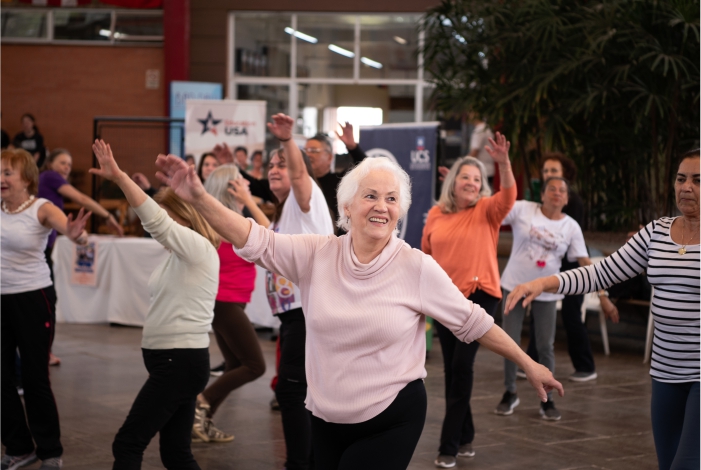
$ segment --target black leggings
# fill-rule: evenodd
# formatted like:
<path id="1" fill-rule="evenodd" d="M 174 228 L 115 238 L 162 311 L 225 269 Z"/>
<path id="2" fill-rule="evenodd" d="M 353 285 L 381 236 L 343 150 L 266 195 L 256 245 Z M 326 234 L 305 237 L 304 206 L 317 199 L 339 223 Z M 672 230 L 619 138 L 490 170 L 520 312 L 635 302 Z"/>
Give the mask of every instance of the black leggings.
<path id="1" fill-rule="evenodd" d="M 455 456 L 458 452 L 459 446 L 473 441 L 475 432 L 472 416 L 470 402 L 473 383 L 473 368 L 476 355 L 479 348 L 479 342 L 475 341 L 468 344 L 457 339 L 454 334 L 439 322 L 434 322 L 440 341 L 444 362 L 446 410 L 442 428 L 439 450 L 440 454 Z M 468 299 L 484 308 L 492 317 L 499 303 L 499 299 L 480 290 L 476 290 Z"/>
<path id="2" fill-rule="evenodd" d="M 395 399 L 385 411 L 367 421 L 355 424 L 347 424 L 329 423 L 312 415 L 312 429 L 314 453 L 316 468 L 326 470 L 354 470 L 361 469 L 405 470 L 410 462 L 424 426 L 426 416 L 427 400 L 424 383 L 421 378 L 410 383 L 400 391 Z"/>
<path id="3" fill-rule="evenodd" d="M 306 327 L 303 309 L 299 308 L 277 315 L 281 321 L 280 332 L 280 357 L 277 386 L 274 391 L 280 407 L 287 454 L 285 466 L 286 470 L 306 470 L 311 468 L 311 413 L 306 409 L 305 402 L 307 391 L 307 385 L 305 369 L 305 353 Z"/>
<path id="4" fill-rule="evenodd" d="M 144 451 L 153 437 L 160 432 L 160 454 L 163 465 L 168 469 L 196 470 L 200 469 L 191 452 L 191 436 L 197 395 L 205 388 L 209 377 L 209 348 L 201 349 L 167 349 L 163 350 L 141 349 L 149 376 L 136 398 L 126 419 L 116 436 L 112 448 L 115 459 L 113 470 L 140 470 Z"/>
<path id="5" fill-rule="evenodd" d="M 264 375 L 266 367 L 259 341 L 255 331 L 249 319 L 244 311 L 245 303 L 239 303 L 216 301 L 214 309 L 214 317 L 212 325 L 218 345 L 225 360 L 225 370 L 223 375 L 204 390 L 203 395 L 211 407 L 212 416 L 230 392 Z"/>
<path id="6" fill-rule="evenodd" d="M 8 455 L 22 455 L 33 451 L 35 441 L 37 455 L 41 460 L 61 456 L 63 451 L 60 439 L 60 431 L 58 411 L 49 379 L 48 365 L 50 346 L 53 339 L 55 324 L 55 289 L 51 286 L 40 290 L 14 294 L 1 295 L 2 313 L 0 324 L 2 352 L 2 402 L 1 429 L 2 441 Z M 16 388 L 16 349 L 20 352 L 25 407 L 23 407 Z"/>

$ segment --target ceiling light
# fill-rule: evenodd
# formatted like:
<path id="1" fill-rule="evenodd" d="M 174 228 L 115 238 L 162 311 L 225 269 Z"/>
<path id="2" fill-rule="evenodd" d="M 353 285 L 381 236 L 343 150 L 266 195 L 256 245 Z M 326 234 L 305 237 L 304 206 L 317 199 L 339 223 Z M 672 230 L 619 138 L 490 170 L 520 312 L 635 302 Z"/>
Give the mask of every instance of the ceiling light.
<path id="1" fill-rule="evenodd" d="M 354 58 L 355 56 L 354 52 L 347 50 L 333 44 L 328 45 L 328 49 L 336 53 L 344 56 L 350 58 Z"/>
<path id="2" fill-rule="evenodd" d="M 394 36 L 393 39 L 398 43 L 402 45 L 406 45 L 407 44 L 407 40 L 403 38 L 398 36 Z"/>
<path id="3" fill-rule="evenodd" d="M 380 69 L 384 66 L 380 63 L 365 57 L 361 57 L 360 61 L 364 64 L 366 65 L 375 68 Z"/>
<path id="4" fill-rule="evenodd" d="M 295 30 L 290 27 L 285 27 L 284 31 L 288 34 L 293 35 L 298 38 L 314 44 L 318 43 L 318 39 L 314 37 Z"/>

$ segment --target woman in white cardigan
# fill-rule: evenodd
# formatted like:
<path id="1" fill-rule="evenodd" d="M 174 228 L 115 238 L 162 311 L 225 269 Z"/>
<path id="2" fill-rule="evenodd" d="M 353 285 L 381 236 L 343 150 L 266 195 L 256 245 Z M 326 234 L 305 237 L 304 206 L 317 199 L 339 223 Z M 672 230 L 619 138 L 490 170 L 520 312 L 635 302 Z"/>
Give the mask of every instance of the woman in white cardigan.
<path id="1" fill-rule="evenodd" d="M 89 172 L 116 183 L 120 188 L 150 234 L 170 252 L 170 256 L 156 268 L 148 283 L 152 300 L 143 330 L 142 351 L 149 377 L 139 393 L 113 444 L 114 469 L 140 469 L 144 450 L 156 433 L 160 433 L 160 454 L 164 466 L 169 469 L 199 469 L 190 449 L 196 397 L 206 386 L 209 376 L 209 336 L 219 275 L 218 236 L 196 210 L 169 189 L 158 193 L 154 199 L 149 198 L 127 174 L 120 170 L 113 157 L 110 147 L 102 141 L 95 141 L 93 149 L 101 168 Z"/>

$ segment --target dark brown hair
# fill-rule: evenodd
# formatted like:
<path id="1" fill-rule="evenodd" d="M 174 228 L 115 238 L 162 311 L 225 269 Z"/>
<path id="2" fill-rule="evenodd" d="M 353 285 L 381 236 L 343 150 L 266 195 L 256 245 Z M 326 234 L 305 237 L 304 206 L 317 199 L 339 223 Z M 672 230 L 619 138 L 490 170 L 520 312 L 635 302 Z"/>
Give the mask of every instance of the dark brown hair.
<path id="1" fill-rule="evenodd" d="M 197 174 L 202 182 L 204 182 L 204 180 L 202 176 L 202 170 L 204 162 L 207 157 L 211 157 L 214 158 L 219 164 L 219 162 L 215 155 L 211 152 L 208 152 L 203 154 L 201 158 L 197 167 Z"/>
<path id="2" fill-rule="evenodd" d="M 560 152 L 548 152 L 543 155 L 540 165 L 541 171 L 546 161 L 551 160 L 559 161 L 562 167 L 564 178 L 567 180 L 569 188 L 569 182 L 575 182 L 577 174 L 577 169 L 574 161 Z"/>

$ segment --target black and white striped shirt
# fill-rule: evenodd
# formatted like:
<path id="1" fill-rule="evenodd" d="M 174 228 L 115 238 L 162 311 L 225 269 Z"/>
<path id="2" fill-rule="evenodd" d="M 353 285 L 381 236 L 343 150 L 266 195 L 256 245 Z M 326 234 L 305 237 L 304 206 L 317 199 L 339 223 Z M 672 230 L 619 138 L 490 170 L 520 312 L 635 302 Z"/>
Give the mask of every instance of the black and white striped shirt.
<path id="1" fill-rule="evenodd" d="M 560 285 L 558 292 L 569 295 L 586 293 L 604 289 L 633 277 L 647 270 L 648 279 L 654 290 L 651 309 L 654 321 L 654 334 L 650 375 L 660 382 L 679 383 L 699 381 L 700 373 L 700 270 L 700 254 L 699 245 L 688 245 L 684 255 L 679 254 L 680 245 L 671 240 L 670 229 L 675 218 L 664 217 L 650 223 L 629 240 L 623 247 L 599 263 L 558 274 Z"/>

